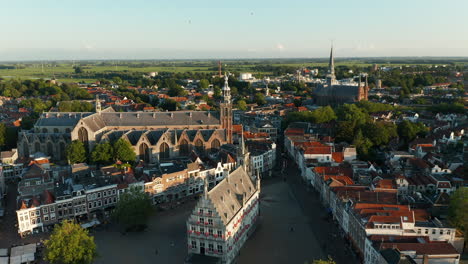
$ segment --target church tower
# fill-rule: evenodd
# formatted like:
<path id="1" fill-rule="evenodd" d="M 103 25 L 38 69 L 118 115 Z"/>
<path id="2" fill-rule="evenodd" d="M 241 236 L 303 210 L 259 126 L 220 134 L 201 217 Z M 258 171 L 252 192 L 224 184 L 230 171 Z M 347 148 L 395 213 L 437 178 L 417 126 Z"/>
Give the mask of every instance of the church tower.
<path id="1" fill-rule="evenodd" d="M 226 80 L 222 89 L 223 98 L 221 103 L 220 106 L 220 115 L 222 128 L 226 130 L 226 141 L 230 144 L 232 144 L 232 132 L 233 126 L 232 124 L 233 120 L 232 113 L 231 92 L 228 83 L 228 77 L 226 74 L 224 78 Z"/>
<path id="2" fill-rule="evenodd" d="M 102 109 L 101 104 L 99 99 L 99 95 L 96 94 L 95 108 L 95 112 L 98 113 L 100 113 Z"/>
<path id="3" fill-rule="evenodd" d="M 328 86 L 330 86 L 335 83 L 336 78 L 335 74 L 334 65 L 333 46 L 331 48 L 329 62 L 329 67 L 327 77 L 327 82 Z"/>

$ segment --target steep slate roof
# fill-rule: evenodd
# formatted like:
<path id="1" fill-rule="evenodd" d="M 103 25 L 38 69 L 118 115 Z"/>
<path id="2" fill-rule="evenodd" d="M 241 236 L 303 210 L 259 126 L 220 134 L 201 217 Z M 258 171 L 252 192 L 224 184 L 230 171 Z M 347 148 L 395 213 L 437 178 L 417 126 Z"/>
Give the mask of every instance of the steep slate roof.
<path id="1" fill-rule="evenodd" d="M 150 132 L 146 134 L 146 136 L 150 142 L 151 145 L 155 145 L 159 140 L 164 133 L 166 131 L 162 130 L 153 130 L 155 131 L 150 131 Z"/>
<path id="2" fill-rule="evenodd" d="M 217 185 L 213 189 L 208 192 L 208 198 L 214 206 L 221 219 L 226 226 L 243 206 L 245 201 L 246 201 L 255 193 L 256 189 L 255 185 L 242 167 L 239 167 L 231 173 Z"/>
<path id="3" fill-rule="evenodd" d="M 131 131 L 127 133 L 127 137 L 132 145 L 136 145 L 136 143 L 137 143 L 144 132 L 145 131 L 137 130 L 135 131 Z"/>
<path id="4" fill-rule="evenodd" d="M 70 113 L 61 113 L 50 112 L 46 113 L 43 113 L 37 121 L 35 125 L 38 126 L 75 126 L 81 118 L 87 117 L 88 116 L 93 114 L 95 114 L 90 112 Z"/>
<path id="5" fill-rule="evenodd" d="M 185 125 L 220 125 L 219 112 L 199 111 L 185 111 L 183 112 L 123 112 L 119 113 L 113 112 L 99 114 L 106 126 L 162 126 Z"/>

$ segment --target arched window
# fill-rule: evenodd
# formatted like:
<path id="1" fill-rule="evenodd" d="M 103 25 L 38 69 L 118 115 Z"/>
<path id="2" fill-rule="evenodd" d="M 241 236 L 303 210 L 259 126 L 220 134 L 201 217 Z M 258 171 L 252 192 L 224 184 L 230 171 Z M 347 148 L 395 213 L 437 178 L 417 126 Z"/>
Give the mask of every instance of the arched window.
<path id="1" fill-rule="evenodd" d="M 78 131 L 78 140 L 79 140 L 84 143 L 87 143 L 88 139 L 88 134 L 87 130 L 83 127 L 81 127 Z"/>
<path id="2" fill-rule="evenodd" d="M 168 144 L 164 142 L 164 143 L 161 144 L 160 147 L 159 155 L 160 159 L 168 159 L 170 157 L 170 153 L 169 146 Z"/>
<path id="3" fill-rule="evenodd" d="M 59 159 L 61 160 L 65 160 L 66 156 L 65 154 L 66 148 L 65 144 L 62 140 L 59 144 Z"/>
<path id="4" fill-rule="evenodd" d="M 187 156 L 189 153 L 189 146 L 187 140 L 183 139 L 184 140 L 181 140 L 179 147 L 179 152 L 181 156 Z"/>
<path id="5" fill-rule="evenodd" d="M 29 148 L 28 144 L 24 143 L 23 144 L 23 153 L 24 157 L 29 157 Z"/>
<path id="6" fill-rule="evenodd" d="M 150 152 L 147 144 L 145 143 L 141 143 L 139 149 L 140 159 L 147 163 L 150 162 Z"/>
<path id="7" fill-rule="evenodd" d="M 214 139 L 211 143 L 211 152 L 214 153 L 219 151 L 220 145 L 220 141 L 218 139 Z"/>
<path id="8" fill-rule="evenodd" d="M 200 153 L 202 153 L 204 150 L 203 142 L 199 139 L 198 138 L 195 142 L 195 149 Z"/>
<path id="9" fill-rule="evenodd" d="M 34 149 L 35 152 L 41 152 L 40 142 L 39 144 L 39 142 L 35 142 Z"/>
<path id="10" fill-rule="evenodd" d="M 42 133 L 48 133 L 48 132 L 47 128 L 43 128 L 42 131 Z"/>
<path id="11" fill-rule="evenodd" d="M 51 142 L 47 142 L 47 155 L 52 157 L 54 153 L 53 148 L 53 146 Z"/>

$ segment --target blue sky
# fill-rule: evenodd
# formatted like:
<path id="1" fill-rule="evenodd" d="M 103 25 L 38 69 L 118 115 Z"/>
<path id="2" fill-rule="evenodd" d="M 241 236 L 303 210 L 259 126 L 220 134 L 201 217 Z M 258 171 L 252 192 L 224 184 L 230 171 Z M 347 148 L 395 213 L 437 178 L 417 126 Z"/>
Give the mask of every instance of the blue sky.
<path id="1" fill-rule="evenodd" d="M 468 0 L 353 0 L 306 0 L 273 1 L 259 0 L 214 1 L 208 0 L 157 0 L 149 1 L 135 0 L 129 1 L 109 0 L 0 0 L 0 60 L 51 59 L 141 59 L 208 58 L 321 57 L 326 57 L 332 40 L 338 57 L 385 56 L 468 56 Z"/>

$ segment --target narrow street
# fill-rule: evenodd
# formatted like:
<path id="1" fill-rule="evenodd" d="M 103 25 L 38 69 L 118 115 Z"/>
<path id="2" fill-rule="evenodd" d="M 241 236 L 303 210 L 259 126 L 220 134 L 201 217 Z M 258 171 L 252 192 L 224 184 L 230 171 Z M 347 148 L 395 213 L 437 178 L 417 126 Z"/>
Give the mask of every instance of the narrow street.
<path id="1" fill-rule="evenodd" d="M 311 188 L 308 188 L 306 184 L 302 179 L 296 164 L 292 160 L 288 159 L 287 162 L 287 166 L 283 175 L 304 215 L 306 215 L 311 229 L 314 234 L 321 243 L 321 247 L 326 256 L 331 256 L 338 264 L 345 263 L 359 263 L 355 255 L 349 247 L 349 243 L 344 239 L 341 231 L 337 223 L 330 218 L 325 208 L 322 206 L 319 195 L 316 191 Z"/>

